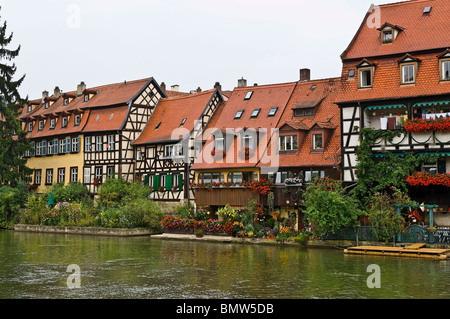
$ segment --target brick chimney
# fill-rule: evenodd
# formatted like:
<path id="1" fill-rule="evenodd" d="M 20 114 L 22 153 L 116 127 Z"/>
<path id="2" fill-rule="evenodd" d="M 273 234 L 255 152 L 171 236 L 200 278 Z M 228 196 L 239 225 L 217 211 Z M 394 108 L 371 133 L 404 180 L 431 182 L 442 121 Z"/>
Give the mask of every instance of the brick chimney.
<path id="1" fill-rule="evenodd" d="M 304 68 L 302 69 L 300 69 L 300 82 L 306 82 L 310 81 L 310 69 Z"/>
<path id="2" fill-rule="evenodd" d="M 54 96 L 57 100 L 61 95 L 61 91 L 59 87 L 57 85 L 54 89 Z"/>
<path id="3" fill-rule="evenodd" d="M 201 93 L 202 91 L 202 90 L 199 86 L 196 91 L 197 93 Z"/>
<path id="4" fill-rule="evenodd" d="M 77 96 L 81 96 L 83 92 L 86 88 L 86 84 L 82 81 L 77 87 Z"/>
<path id="5" fill-rule="evenodd" d="M 216 82 L 214 86 L 215 89 L 217 89 L 221 90 L 221 86 L 219 82 Z"/>
<path id="6" fill-rule="evenodd" d="M 161 88 L 165 93 L 166 89 L 166 84 L 163 82 L 161 82 L 160 85 Z"/>
<path id="7" fill-rule="evenodd" d="M 45 90 L 45 91 L 42 92 L 42 99 L 44 99 L 48 97 L 49 93 L 49 92 Z"/>

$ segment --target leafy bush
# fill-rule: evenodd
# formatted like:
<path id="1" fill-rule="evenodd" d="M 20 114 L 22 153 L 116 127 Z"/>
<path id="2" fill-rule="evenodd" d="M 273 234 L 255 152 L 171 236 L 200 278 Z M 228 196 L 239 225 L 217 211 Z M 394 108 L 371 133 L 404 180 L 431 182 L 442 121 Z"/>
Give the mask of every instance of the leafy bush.
<path id="1" fill-rule="evenodd" d="M 306 232 L 302 232 L 304 233 L 299 233 L 294 239 L 295 242 L 301 245 L 305 246 L 308 242 L 309 241 L 310 233 Z"/>
<path id="2" fill-rule="evenodd" d="M 358 217 L 362 214 L 358 207 L 358 202 L 346 194 L 339 181 L 324 178 L 316 180 L 307 187 L 305 194 L 304 206 L 306 207 L 305 214 L 307 220 L 311 223 L 314 230 L 319 236 L 330 234 L 334 234 L 340 229 L 357 225 Z"/>
<path id="3" fill-rule="evenodd" d="M 99 187 L 98 194 L 99 195 L 98 202 L 99 206 L 103 208 L 116 207 L 120 206 L 127 197 L 130 197 L 130 183 L 122 179 L 108 179 Z"/>
<path id="4" fill-rule="evenodd" d="M 19 212 L 24 207 L 29 194 L 27 187 L 24 183 L 19 183 L 17 187 L 5 186 L 0 187 L 0 227 L 9 227 L 9 225 L 13 224 L 14 220 L 18 218 Z"/>

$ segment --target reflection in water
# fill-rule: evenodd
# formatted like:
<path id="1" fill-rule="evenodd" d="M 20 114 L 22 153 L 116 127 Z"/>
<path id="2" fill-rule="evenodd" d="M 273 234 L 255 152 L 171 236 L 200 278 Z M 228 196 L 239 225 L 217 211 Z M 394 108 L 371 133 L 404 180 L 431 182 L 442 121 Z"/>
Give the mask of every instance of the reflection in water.
<path id="1" fill-rule="evenodd" d="M 47 234 L 17 233 L 10 231 L 0 231 L 0 298 L 101 298 L 146 299 L 165 298 L 265 298 L 269 299 L 316 298 L 450 298 L 450 283 L 442 278 L 449 278 L 450 268 L 448 261 L 442 261 L 372 256 L 345 256 L 341 250 L 299 248 L 220 243 L 188 242 L 165 240 L 151 240 L 147 237 L 125 238 Z M 381 289 L 369 289 L 365 283 L 369 275 L 366 271 L 369 264 L 378 264 L 381 269 Z M 67 267 L 71 264 L 78 264 L 81 270 L 81 289 L 71 289 L 67 288 Z"/>

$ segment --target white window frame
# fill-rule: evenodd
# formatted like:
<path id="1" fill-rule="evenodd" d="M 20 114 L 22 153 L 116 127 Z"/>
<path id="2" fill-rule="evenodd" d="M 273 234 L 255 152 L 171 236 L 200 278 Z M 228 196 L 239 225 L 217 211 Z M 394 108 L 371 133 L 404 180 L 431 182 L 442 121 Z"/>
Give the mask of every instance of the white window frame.
<path id="1" fill-rule="evenodd" d="M 101 134 L 100 136 L 96 136 L 96 144 L 95 151 L 103 151 L 103 137 Z"/>
<path id="2" fill-rule="evenodd" d="M 79 137 L 74 137 L 76 138 L 72 138 L 71 148 L 71 152 L 74 153 L 78 153 L 79 151 Z"/>
<path id="3" fill-rule="evenodd" d="M 401 67 L 401 83 L 404 84 L 414 84 L 416 81 L 416 63 L 409 63 L 405 64 L 402 64 Z M 410 79 L 411 77 L 412 74 L 412 80 Z M 412 68 L 412 71 L 409 69 Z"/>
<path id="4" fill-rule="evenodd" d="M 62 128 L 66 128 L 68 124 L 68 119 L 67 117 L 63 117 L 62 120 Z"/>
<path id="5" fill-rule="evenodd" d="M 371 88 L 373 87 L 374 73 L 374 67 L 370 66 L 371 67 L 363 67 L 358 70 L 359 78 L 359 88 Z M 366 77 L 362 75 L 366 73 L 367 72 L 369 72 L 370 78 L 370 84 L 364 83 L 363 82 L 366 78 Z"/>
<path id="6" fill-rule="evenodd" d="M 450 81 L 450 60 L 446 59 L 448 60 L 442 60 L 441 63 L 441 80 L 444 81 Z M 446 78 L 446 70 L 448 75 Z"/>
<path id="7" fill-rule="evenodd" d="M 219 137 L 214 139 L 214 149 L 217 151 L 221 150 L 225 150 L 225 139 L 223 137 Z"/>
<path id="8" fill-rule="evenodd" d="M 37 185 L 41 185 L 42 170 L 38 169 L 40 170 L 36 170 L 35 173 L 35 179 L 34 184 Z"/>
<path id="9" fill-rule="evenodd" d="M 78 180 L 78 167 L 71 167 L 70 170 L 70 181 L 73 182 L 77 182 Z"/>
<path id="10" fill-rule="evenodd" d="M 74 120 L 74 124 L 75 126 L 79 126 L 81 122 L 81 115 L 77 114 L 79 115 L 75 115 Z"/>
<path id="11" fill-rule="evenodd" d="M 56 125 L 56 119 L 52 118 L 51 120 L 50 118 L 50 129 L 54 129 Z"/>
<path id="12" fill-rule="evenodd" d="M 61 182 L 65 183 L 65 168 L 58 168 L 58 183 L 62 183 Z"/>
<path id="13" fill-rule="evenodd" d="M 108 141 L 108 142 L 107 146 L 109 151 L 114 151 L 115 149 L 115 135 L 108 135 L 107 139 Z"/>
<path id="14" fill-rule="evenodd" d="M 41 131 L 43 130 L 44 126 L 44 121 L 42 120 L 40 120 L 38 126 L 38 130 Z"/>
<path id="15" fill-rule="evenodd" d="M 53 183 L 53 169 L 46 169 L 46 184 L 48 185 L 52 185 Z"/>
<path id="16" fill-rule="evenodd" d="M 33 128 L 33 122 L 29 122 L 28 125 L 28 132 L 32 132 Z"/>
<path id="17" fill-rule="evenodd" d="M 90 184 L 91 182 L 91 168 L 89 167 L 84 167 L 83 170 L 83 183 L 86 184 Z"/>
<path id="18" fill-rule="evenodd" d="M 313 146 L 313 150 L 322 150 L 324 149 L 323 138 L 323 134 L 321 133 L 316 133 L 312 135 Z M 317 147 L 316 144 L 316 136 L 320 136 L 321 142 L 321 147 Z"/>
<path id="19" fill-rule="evenodd" d="M 95 169 L 95 178 L 98 179 L 103 182 L 103 166 L 96 166 Z"/>
<path id="20" fill-rule="evenodd" d="M 288 135 L 284 136 L 280 136 L 279 139 L 279 151 L 287 151 L 298 150 L 298 140 L 297 135 Z M 295 142 L 296 147 L 294 149 L 294 140 Z M 287 144 L 290 144 L 290 148 L 286 147 L 289 145 Z"/>
<path id="21" fill-rule="evenodd" d="M 92 137 L 90 136 L 85 136 L 85 152 L 91 152 L 92 150 Z"/>

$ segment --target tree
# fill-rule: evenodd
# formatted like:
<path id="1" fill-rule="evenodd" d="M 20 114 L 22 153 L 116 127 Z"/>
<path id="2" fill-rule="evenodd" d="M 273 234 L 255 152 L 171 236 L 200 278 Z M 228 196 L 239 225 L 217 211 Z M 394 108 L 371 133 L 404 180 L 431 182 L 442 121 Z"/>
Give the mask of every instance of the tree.
<path id="1" fill-rule="evenodd" d="M 358 207 L 357 201 L 352 197 L 347 195 L 342 187 L 341 182 L 327 178 L 316 180 L 308 186 L 304 194 L 305 218 L 311 223 L 314 233 L 321 236 L 335 234 L 342 229 L 358 225 L 358 217 L 362 214 Z"/>
<path id="2" fill-rule="evenodd" d="M 6 21 L 0 27 L 0 138 L 0 184 L 16 186 L 19 181 L 28 178 L 33 171 L 26 166 L 26 160 L 22 157 L 26 150 L 29 150 L 31 146 L 26 136 L 26 132 L 22 130 L 19 120 L 19 111 L 26 103 L 26 99 L 21 98 L 18 90 L 24 79 L 25 75 L 16 80 L 14 78 L 17 69 L 15 63 L 10 62 L 17 57 L 20 51 L 20 44 L 16 49 L 12 50 L 8 48 L 13 38 L 13 34 L 7 35 L 7 26 Z"/>

